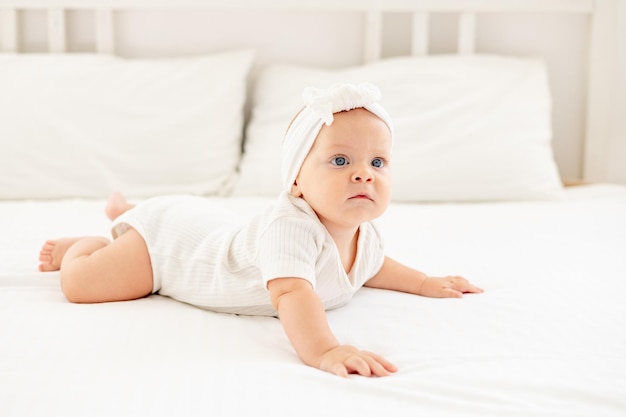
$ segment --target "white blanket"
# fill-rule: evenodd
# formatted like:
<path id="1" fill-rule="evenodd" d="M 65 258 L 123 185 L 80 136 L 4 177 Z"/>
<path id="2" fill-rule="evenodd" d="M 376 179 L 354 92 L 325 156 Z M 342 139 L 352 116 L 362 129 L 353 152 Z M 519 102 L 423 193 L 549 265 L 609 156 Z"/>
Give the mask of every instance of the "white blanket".
<path id="1" fill-rule="evenodd" d="M 38 251 L 44 239 L 66 235 L 109 234 L 102 201 L 0 202 L 0 416 L 246 416 L 250 415 L 295 416 L 626 416 L 626 187 L 599 185 L 566 189 L 563 201 L 454 204 L 394 204 L 379 222 L 384 233 L 389 255 L 433 275 L 460 274 L 486 290 L 484 294 L 439 300 L 364 288 L 347 307 L 328 312 L 329 323 L 340 341 L 383 354 L 400 368 L 396 374 L 383 378 L 350 377 L 346 380 L 306 366 L 297 358 L 277 319 L 212 313 L 156 295 L 137 301 L 91 305 L 75 305 L 65 301 L 58 283 L 58 273 L 40 273 L 36 271 Z M 240 198 L 223 201 L 234 209 L 251 213 L 273 200 Z"/>

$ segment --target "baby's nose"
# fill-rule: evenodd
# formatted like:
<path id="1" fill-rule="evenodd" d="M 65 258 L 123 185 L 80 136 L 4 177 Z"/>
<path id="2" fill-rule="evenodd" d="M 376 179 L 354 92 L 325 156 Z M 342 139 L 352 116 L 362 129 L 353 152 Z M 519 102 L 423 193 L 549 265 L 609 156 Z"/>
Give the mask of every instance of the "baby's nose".
<path id="1" fill-rule="evenodd" d="M 372 182 L 374 179 L 370 169 L 365 168 L 361 168 L 356 170 L 355 171 L 352 175 L 352 180 L 356 182 Z"/>

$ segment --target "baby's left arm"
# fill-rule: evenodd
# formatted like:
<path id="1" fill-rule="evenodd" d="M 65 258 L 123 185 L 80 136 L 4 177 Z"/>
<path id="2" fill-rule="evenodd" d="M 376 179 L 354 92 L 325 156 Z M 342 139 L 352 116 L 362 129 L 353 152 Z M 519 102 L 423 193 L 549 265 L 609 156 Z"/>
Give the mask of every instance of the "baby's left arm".
<path id="1" fill-rule="evenodd" d="M 430 297 L 439 298 L 461 298 L 464 293 L 482 293 L 483 290 L 473 285 L 466 279 L 460 276 L 430 277 L 423 273 L 400 263 L 386 256 L 383 265 L 377 274 L 365 283 L 365 286 L 375 288 L 385 289 L 403 292 Z"/>

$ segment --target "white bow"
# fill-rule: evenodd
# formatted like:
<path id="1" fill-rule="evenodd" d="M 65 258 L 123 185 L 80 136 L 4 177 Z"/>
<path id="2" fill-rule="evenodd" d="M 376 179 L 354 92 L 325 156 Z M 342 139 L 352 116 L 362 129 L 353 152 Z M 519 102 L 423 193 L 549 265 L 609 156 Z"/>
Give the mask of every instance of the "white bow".
<path id="1" fill-rule="evenodd" d="M 328 88 L 323 89 L 312 87 L 307 87 L 303 93 L 303 103 L 322 120 L 327 125 L 331 125 L 334 120 L 333 114 L 340 111 L 347 111 L 352 109 L 365 107 L 380 100 L 381 96 L 379 89 L 371 84 L 366 83 L 362 83 L 357 85 L 349 84 L 335 84 Z"/>

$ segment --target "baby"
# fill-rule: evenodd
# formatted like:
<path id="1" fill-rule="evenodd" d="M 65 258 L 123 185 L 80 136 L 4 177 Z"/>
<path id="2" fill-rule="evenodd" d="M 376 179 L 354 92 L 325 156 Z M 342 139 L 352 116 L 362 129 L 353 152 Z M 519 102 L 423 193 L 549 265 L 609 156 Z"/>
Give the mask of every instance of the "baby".
<path id="1" fill-rule="evenodd" d="M 305 106 L 290 124 L 284 140 L 282 170 L 284 189 L 273 206 L 250 220 L 240 220 L 209 199 L 190 196 L 168 196 L 152 198 L 134 206 L 118 193 L 110 197 L 106 212 L 112 220 L 113 241 L 100 237 L 60 239 L 46 242 L 41 250 L 39 270 L 44 271 L 60 270 L 61 287 L 68 300 L 79 303 L 91 303 L 137 299 L 155 293 L 213 311 L 238 314 L 278 316 L 295 351 L 306 364 L 344 377 L 351 373 L 367 376 L 384 376 L 396 371 L 395 365 L 379 355 L 340 343 L 331 331 L 326 319 L 325 310 L 344 306 L 361 286 L 399 291 L 431 297 L 462 297 L 462 293 L 481 293 L 481 289 L 459 276 L 430 277 L 384 255 L 380 233 L 371 221 L 384 213 L 390 201 L 391 177 L 392 121 L 378 101 L 381 93 L 371 84 L 339 84 L 326 89 L 306 89 L 304 95 Z"/>

